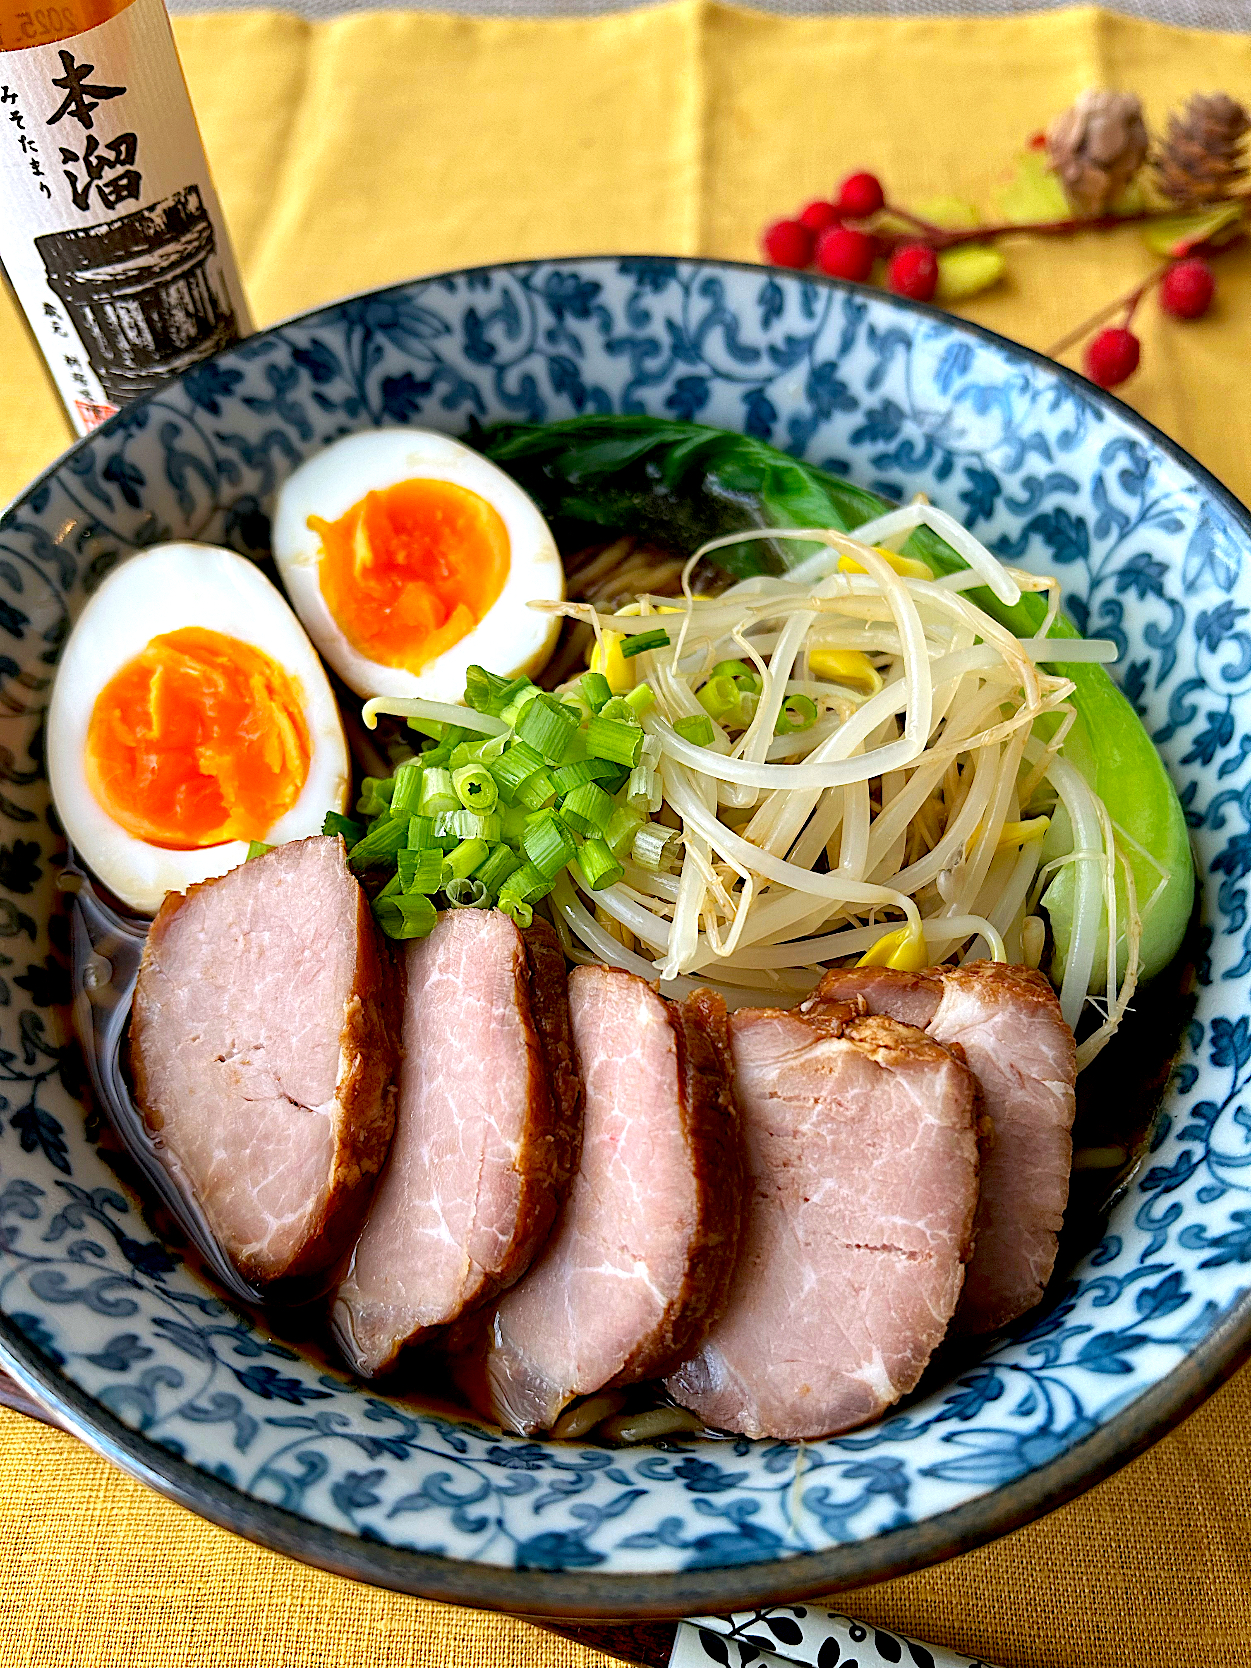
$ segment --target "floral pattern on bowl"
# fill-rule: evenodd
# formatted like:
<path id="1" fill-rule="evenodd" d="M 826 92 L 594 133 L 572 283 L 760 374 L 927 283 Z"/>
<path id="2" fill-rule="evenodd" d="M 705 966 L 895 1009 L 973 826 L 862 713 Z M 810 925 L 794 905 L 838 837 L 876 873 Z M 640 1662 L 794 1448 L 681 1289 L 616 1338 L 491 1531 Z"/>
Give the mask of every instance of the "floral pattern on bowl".
<path id="1" fill-rule="evenodd" d="M 939 313 L 851 287 L 753 268 L 644 257 L 529 263 L 436 277 L 350 300 L 259 334 L 131 407 L 57 461 L 0 521 L 0 698 L 6 715 L 0 782 L 0 1340 L 17 1375 L 106 1453 L 204 1513 L 291 1553 L 370 1579 L 476 1603 L 619 1613 L 741 1606 L 889 1573 L 1009 1527 L 1111 1469 L 1220 1380 L 1251 1336 L 1247 1265 L 1251 1262 L 1251 921 L 1251 579 L 1244 570 L 1251 520 L 1220 486 L 1133 414 L 1069 373 Z M 771 440 L 896 499 L 923 489 L 1008 559 L 1059 573 L 1070 615 L 1122 649 L 1116 674 L 1170 763 L 1195 836 L 1206 930 L 1196 1007 L 1148 1157 L 1113 1208 L 1104 1237 L 1053 1304 L 992 1342 L 975 1365 L 872 1428 L 810 1445 L 681 1439 L 635 1450 L 517 1440 L 386 1395 L 281 1342 L 221 1300 L 162 1243 L 100 1153 L 80 1101 L 81 1061 L 53 1006 L 67 998 L 62 915 L 53 910 L 59 846 L 41 762 L 41 718 L 59 646 L 81 602 L 128 551 L 166 538 L 202 538 L 263 554 L 277 483 L 334 436 L 378 424 L 416 423 L 462 434 L 472 420 L 550 419 L 594 411 L 647 411 L 720 424 Z"/>

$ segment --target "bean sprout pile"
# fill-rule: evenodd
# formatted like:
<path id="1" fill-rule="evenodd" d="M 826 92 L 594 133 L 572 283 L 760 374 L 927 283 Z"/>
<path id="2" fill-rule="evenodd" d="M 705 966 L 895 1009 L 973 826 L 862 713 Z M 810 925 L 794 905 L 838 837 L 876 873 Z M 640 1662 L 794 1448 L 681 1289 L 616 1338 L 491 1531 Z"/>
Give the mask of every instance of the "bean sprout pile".
<path id="1" fill-rule="evenodd" d="M 1088 1063 L 1116 1029 L 1133 992 L 1137 971 L 1137 912 L 1129 866 L 1121 859 L 1130 920 L 1118 922 L 1116 841 L 1104 804 L 1059 752 L 1072 720 L 1072 682 L 1041 667 L 1058 652 L 1045 638 L 1059 607 L 1059 583 L 1005 567 L 948 514 L 919 503 L 881 516 L 850 537 L 820 528 L 741 533 L 707 543 L 686 565 L 681 597 L 645 595 L 626 610 L 607 613 L 580 602 L 537 604 L 591 625 L 604 660 L 615 645 L 665 624 L 668 644 L 638 653 L 630 662 L 656 695 L 642 721 L 661 796 L 652 809 L 676 834 L 661 866 L 627 865 L 622 880 L 594 893 L 582 889 L 573 864 L 551 893 L 552 915 L 572 961 L 602 960 L 655 980 L 671 996 L 711 984 L 733 1005 L 798 1002 L 818 984 L 824 965 L 862 959 L 905 968 L 984 957 L 1038 967 L 1047 937 L 1037 903 L 1057 868 L 1076 865 L 1075 909 L 1059 998 L 1065 1018 L 1076 1030 L 1101 947 L 1107 960 L 1101 1024 L 1081 1044 L 1079 1064 Z M 737 540 L 795 539 L 817 549 L 783 577 L 752 577 L 713 597 L 693 595 L 689 574 L 700 557 Z M 1036 638 L 1018 640 L 964 594 L 984 584 L 1009 606 L 1026 590 L 1049 592 L 1047 617 Z M 970 566 L 938 579 L 894 550 L 922 522 L 940 532 Z M 706 746 L 685 737 L 678 726 L 718 708 L 701 695 L 727 660 L 739 664 L 740 711 L 719 713 Z M 1044 839 L 1059 807 L 1066 815 L 1071 849 L 1043 862 Z M 1114 659 L 1111 642 L 1066 641 L 1065 661 Z M 1118 939 L 1127 965 L 1118 982 Z"/>

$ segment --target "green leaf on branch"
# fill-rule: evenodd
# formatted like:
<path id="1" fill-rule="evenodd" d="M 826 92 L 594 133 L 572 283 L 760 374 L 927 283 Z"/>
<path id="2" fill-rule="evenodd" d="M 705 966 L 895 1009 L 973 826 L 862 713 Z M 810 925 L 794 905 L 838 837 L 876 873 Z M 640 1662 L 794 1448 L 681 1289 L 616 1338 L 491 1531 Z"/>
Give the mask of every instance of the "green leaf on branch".
<path id="1" fill-rule="evenodd" d="M 1202 243 L 1220 244 L 1231 241 L 1242 232 L 1244 205 L 1240 202 L 1226 202 L 1188 213 L 1168 216 L 1147 222 L 1143 228 L 1143 238 L 1149 249 L 1162 256 L 1177 258 L 1186 255 L 1193 248 Z"/>
<path id="2" fill-rule="evenodd" d="M 1031 149 L 1019 154 L 1015 161 L 1014 172 L 1008 183 L 997 195 L 998 206 L 1004 219 L 1014 224 L 1025 224 L 1069 219 L 1073 217 L 1073 210 L 1057 177 L 1051 169 L 1044 151 Z"/>
<path id="3" fill-rule="evenodd" d="M 936 295 L 937 302 L 947 304 L 963 301 L 996 284 L 1006 271 L 1006 259 L 998 249 L 987 245 L 969 244 L 939 252 L 937 256 L 939 274 Z"/>
<path id="4" fill-rule="evenodd" d="M 939 195 L 916 204 L 915 211 L 918 216 L 945 230 L 954 231 L 972 230 L 978 227 L 982 222 L 978 209 L 971 202 L 952 195 Z"/>

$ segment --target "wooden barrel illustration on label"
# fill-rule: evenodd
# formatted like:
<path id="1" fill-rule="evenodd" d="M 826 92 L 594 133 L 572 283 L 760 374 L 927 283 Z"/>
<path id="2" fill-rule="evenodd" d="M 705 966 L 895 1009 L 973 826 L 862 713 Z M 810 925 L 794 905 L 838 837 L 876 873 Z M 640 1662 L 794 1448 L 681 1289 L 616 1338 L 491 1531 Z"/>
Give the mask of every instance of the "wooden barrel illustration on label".
<path id="1" fill-rule="evenodd" d="M 167 379 L 239 338 L 239 330 L 217 250 L 214 228 L 195 185 L 190 185 L 157 203 L 116 220 L 48 234 L 35 239 L 51 288 L 66 305 L 106 395 L 120 406 L 153 390 Z"/>

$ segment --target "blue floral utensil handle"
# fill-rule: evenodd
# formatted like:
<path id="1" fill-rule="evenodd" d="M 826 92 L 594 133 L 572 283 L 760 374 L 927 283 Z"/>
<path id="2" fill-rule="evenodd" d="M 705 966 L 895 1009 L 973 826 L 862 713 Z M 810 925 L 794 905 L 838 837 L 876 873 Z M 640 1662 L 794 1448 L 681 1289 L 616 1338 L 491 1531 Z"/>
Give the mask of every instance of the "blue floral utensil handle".
<path id="1" fill-rule="evenodd" d="M 725 1617 L 701 1617 L 679 1625 L 667 1668 L 768 1668 L 922 1668 L 993 1668 L 987 1662 L 945 1649 L 930 1646 L 816 1606 L 792 1605 L 740 1613 Z"/>

